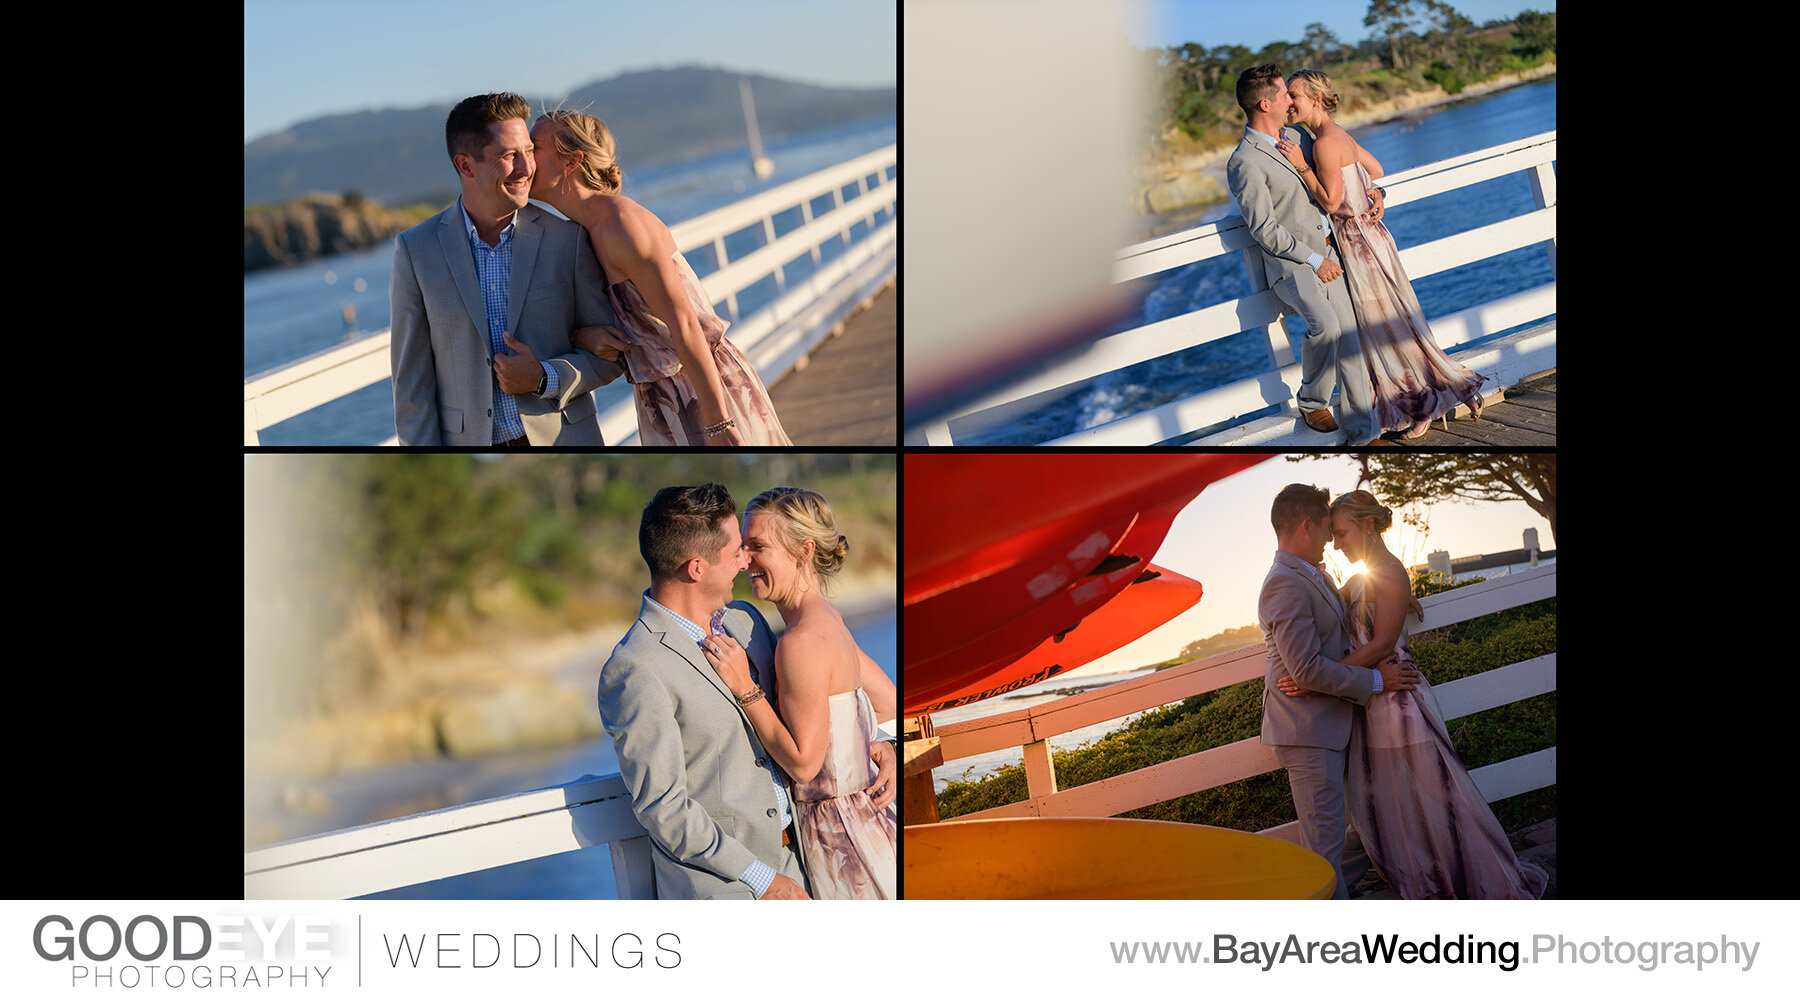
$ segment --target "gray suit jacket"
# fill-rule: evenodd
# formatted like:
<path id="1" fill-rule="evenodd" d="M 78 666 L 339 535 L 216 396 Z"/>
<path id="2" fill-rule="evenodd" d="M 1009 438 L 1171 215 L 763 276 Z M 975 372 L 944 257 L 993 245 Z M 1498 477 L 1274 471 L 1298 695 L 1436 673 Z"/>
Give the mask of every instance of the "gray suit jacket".
<path id="1" fill-rule="evenodd" d="M 1246 134 L 1229 159 L 1227 169 L 1228 189 L 1237 202 L 1251 236 L 1261 248 L 1267 282 L 1272 288 L 1283 278 L 1307 269 L 1308 258 L 1316 252 L 1327 259 L 1337 259 L 1326 243 L 1327 234 L 1317 204 L 1312 201 L 1298 171 L 1280 153 L 1261 140 Z M 1281 135 L 1302 145 L 1303 154 L 1310 151 L 1311 139 L 1301 130 L 1286 126 Z"/>
<path id="2" fill-rule="evenodd" d="M 396 432 L 403 446 L 492 446 L 495 388 L 486 313 L 459 200 L 444 211 L 398 236 L 390 282 L 391 354 Z M 603 445 L 591 391 L 619 376 L 621 367 L 572 346 L 571 333 L 582 326 L 616 323 L 596 256 L 582 227 L 529 204 L 517 214 L 507 312 L 507 331 L 558 370 L 561 385 L 555 398 L 515 395 L 527 437 L 532 445 Z"/>
<path id="3" fill-rule="evenodd" d="M 1260 742 L 1272 745 L 1317 747 L 1336 750 L 1347 748 L 1355 705 L 1366 705 L 1372 696 L 1375 674 L 1372 668 L 1346 665 L 1340 661 L 1354 649 L 1345 610 L 1337 591 L 1312 573 L 1300 558 L 1279 549 L 1261 590 L 1258 612 L 1267 647 Z M 1312 694 L 1288 696 L 1276 687 L 1279 677 L 1289 676 Z"/>
<path id="4" fill-rule="evenodd" d="M 616 756 L 637 817 L 651 837 L 658 898 L 752 898 L 752 891 L 739 879 L 754 858 L 806 885 L 794 854 L 781 844 L 782 829 L 772 780 L 762 761 L 767 755 L 745 714 L 691 638 L 665 610 L 650 602 L 647 593 L 638 618 L 602 669 L 597 698 L 603 723 L 615 742 Z M 752 605 L 732 601 L 726 614 L 725 630 L 748 650 L 765 690 L 774 695 L 772 631 Z"/>

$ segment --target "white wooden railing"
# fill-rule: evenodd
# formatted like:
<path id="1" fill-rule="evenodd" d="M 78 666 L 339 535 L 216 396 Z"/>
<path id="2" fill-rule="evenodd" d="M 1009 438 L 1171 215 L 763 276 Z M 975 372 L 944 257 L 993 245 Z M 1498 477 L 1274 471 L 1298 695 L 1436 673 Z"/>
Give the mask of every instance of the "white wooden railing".
<path id="1" fill-rule="evenodd" d="M 604 778 L 585 777 L 569 783 L 252 849 L 245 853 L 245 899 L 346 899 L 604 844 L 609 846 L 618 899 L 655 898 L 649 839 L 635 817 L 622 777 L 614 775 Z"/>
<path id="2" fill-rule="evenodd" d="M 766 384 L 772 384 L 789 371 L 845 319 L 893 278 L 898 267 L 898 146 L 892 145 L 671 227 L 676 244 L 686 255 L 709 245 L 719 268 L 701 277 L 708 294 L 732 324 L 728 336 L 746 354 Z M 390 377 L 390 330 L 386 329 L 245 379 L 244 445 L 255 446 L 263 429 Z M 632 401 L 628 397 L 599 413 L 601 431 L 608 444 L 635 444 L 636 425 Z M 777 290 L 775 300 L 747 315 L 739 315 L 739 295 L 772 277 Z M 762 245 L 736 259 L 727 254 L 726 238 L 760 226 Z M 786 265 L 808 256 L 813 266 L 803 279 L 789 280 Z M 829 262 L 823 260 L 823 248 L 837 238 L 847 246 Z M 777 227 L 798 211 L 799 223 L 777 236 Z M 852 231 L 861 226 L 868 231 L 853 242 Z M 396 444 L 392 437 L 367 444 Z"/>
<path id="3" fill-rule="evenodd" d="M 1130 281 L 1195 262 L 1240 252 L 1249 275 L 1252 294 L 1102 337 L 1081 348 L 1015 373 L 1011 381 L 924 426 L 907 429 L 908 444 L 953 445 L 958 437 L 1015 419 L 1062 397 L 1089 380 L 1164 355 L 1259 328 L 1264 331 L 1270 364 L 1250 377 L 1050 441 L 1050 445 L 1149 445 L 1208 428 L 1216 428 L 1194 445 L 1259 447 L 1321 444 L 1318 434 L 1301 429 L 1293 402 L 1301 371 L 1281 318 L 1287 307 L 1268 289 L 1261 258 L 1240 215 L 1127 247 L 1115 254 L 1114 282 Z M 1556 132 L 1550 132 L 1388 175 L 1380 181 L 1388 209 L 1511 173 L 1527 173 L 1536 208 L 1504 220 L 1400 251 L 1401 262 L 1412 280 L 1540 243 L 1551 256 L 1551 282 L 1428 320 L 1437 343 L 1461 363 L 1494 379 L 1483 388 L 1494 392 L 1555 368 L 1555 319 L 1463 350 L 1462 345 L 1555 314 Z M 1284 408 L 1276 416 L 1258 416 L 1272 405 Z"/>
<path id="4" fill-rule="evenodd" d="M 1058 790 L 1048 739 L 1264 675 L 1266 647 L 1259 643 L 1128 681 L 1014 712 L 934 728 L 943 763 L 1011 747 L 1022 747 L 1028 788 L 1027 800 L 956 817 L 961 820 L 1030 816 L 1112 816 L 1276 770 L 1280 767 L 1269 748 L 1253 737 L 1066 790 Z M 1554 652 L 1432 687 L 1446 721 L 1556 690 Z M 1419 630 L 1437 628 L 1555 596 L 1554 563 L 1424 598 L 1425 618 Z M 1552 747 L 1472 770 L 1470 775 L 1489 802 L 1556 783 L 1556 749 Z M 1298 843 L 1297 823 L 1288 823 L 1260 832 Z"/>

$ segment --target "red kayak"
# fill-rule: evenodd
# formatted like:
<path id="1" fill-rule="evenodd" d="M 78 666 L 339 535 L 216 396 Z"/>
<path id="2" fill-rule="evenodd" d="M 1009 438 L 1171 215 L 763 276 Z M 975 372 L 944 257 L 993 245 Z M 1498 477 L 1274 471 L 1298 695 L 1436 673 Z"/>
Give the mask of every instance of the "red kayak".
<path id="1" fill-rule="evenodd" d="M 1265 454 L 1088 453 L 914 454 L 904 457 L 904 713 L 916 714 L 950 696 L 993 689 L 989 679 L 1110 602 L 1144 574 L 1174 518 L 1207 484 L 1271 457 Z"/>
<path id="2" fill-rule="evenodd" d="M 1195 605 L 1202 597 L 1202 585 L 1197 581 L 1152 564 L 1118 595 L 1066 631 L 1047 638 L 1024 656 L 1000 668 L 976 684 L 940 693 L 937 689 L 912 692 L 909 680 L 909 699 L 925 702 L 918 711 L 933 712 L 989 698 L 1043 681 L 1090 662 L 1140 638 Z"/>

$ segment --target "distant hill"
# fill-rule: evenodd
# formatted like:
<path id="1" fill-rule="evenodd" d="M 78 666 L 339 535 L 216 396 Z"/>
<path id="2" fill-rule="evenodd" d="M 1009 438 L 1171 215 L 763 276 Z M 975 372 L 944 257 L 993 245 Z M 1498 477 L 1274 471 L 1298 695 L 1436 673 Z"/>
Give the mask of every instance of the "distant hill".
<path id="1" fill-rule="evenodd" d="M 746 146 L 747 140 L 738 83 L 741 76 L 751 81 L 759 128 L 766 146 L 787 134 L 896 112 L 897 89 L 828 88 L 724 70 L 688 67 L 632 73 L 583 86 L 564 99 L 525 94 L 535 110 L 559 104 L 600 117 L 616 135 L 619 161 L 628 175 L 636 168 Z M 455 101 L 421 108 L 368 111 L 313 119 L 245 145 L 245 204 L 284 202 L 314 191 L 353 191 L 390 205 L 443 200 L 457 188 L 444 143 L 444 122 Z"/>

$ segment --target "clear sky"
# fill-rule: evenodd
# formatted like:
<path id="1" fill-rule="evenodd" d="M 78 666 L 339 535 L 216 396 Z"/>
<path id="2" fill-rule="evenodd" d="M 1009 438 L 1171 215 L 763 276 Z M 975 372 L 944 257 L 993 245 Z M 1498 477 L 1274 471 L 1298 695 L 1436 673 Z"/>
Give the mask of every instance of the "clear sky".
<path id="1" fill-rule="evenodd" d="M 897 4 L 862 0 L 651 0 L 605 3 L 582 0 L 310 0 L 306 3 L 245 0 L 244 141 L 323 115 L 451 102 L 472 94 L 508 90 L 533 96 L 560 97 L 580 86 L 633 71 L 693 64 L 749 72 L 819 85 L 881 87 L 897 85 Z"/>
<path id="2" fill-rule="evenodd" d="M 1328 489 L 1333 497 L 1357 488 L 1358 463 L 1347 457 L 1291 462 L 1279 456 L 1211 484 L 1177 518 L 1153 562 L 1202 582 L 1205 594 L 1197 606 L 1140 640 L 1065 677 L 1137 668 L 1175 656 L 1189 642 L 1240 626 L 1255 625 L 1257 595 L 1277 548 L 1268 512 L 1274 495 L 1288 483 L 1305 483 Z M 1520 548 L 1524 528 L 1537 527 L 1540 548 L 1548 550 L 1558 547 L 1548 523 L 1522 502 L 1472 504 L 1459 501 L 1440 503 L 1431 508 L 1428 537 L 1402 522 L 1400 510 L 1385 537 L 1389 547 L 1407 566 L 1425 562 L 1428 552 L 1444 548 L 1455 558 Z M 1340 572 L 1342 556 L 1327 547 L 1327 567 Z"/>
<path id="3" fill-rule="evenodd" d="M 1209 47 L 1240 44 L 1255 51 L 1273 42 L 1300 42 L 1309 23 L 1320 22 L 1344 44 L 1356 44 L 1376 32 L 1362 23 L 1370 5 L 1366 0 L 1293 0 L 1289 2 L 1249 3 L 1238 0 L 1142 0 L 1137 27 L 1127 31 L 1133 42 L 1141 47 L 1172 47 L 1191 42 Z M 1450 0 L 1451 6 L 1478 25 L 1497 19 L 1508 19 L 1527 9 L 1555 13 L 1555 0 Z"/>

